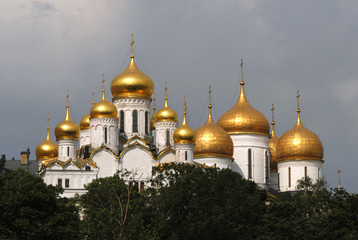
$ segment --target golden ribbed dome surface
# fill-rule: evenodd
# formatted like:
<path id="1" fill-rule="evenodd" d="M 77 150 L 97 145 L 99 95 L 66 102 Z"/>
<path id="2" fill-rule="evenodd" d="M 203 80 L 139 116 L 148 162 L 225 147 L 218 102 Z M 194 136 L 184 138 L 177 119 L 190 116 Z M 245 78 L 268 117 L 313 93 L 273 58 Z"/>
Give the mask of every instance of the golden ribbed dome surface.
<path id="1" fill-rule="evenodd" d="M 292 160 L 322 160 L 324 153 L 322 144 L 320 140 L 316 134 L 304 127 L 301 121 L 300 116 L 300 111 L 298 108 L 297 112 L 298 112 L 297 122 L 295 126 L 284 134 L 279 140 L 277 147 L 277 161 Z"/>
<path id="2" fill-rule="evenodd" d="M 35 153 L 36 153 L 36 157 L 38 161 L 47 159 L 52 158 L 54 158 L 58 156 L 58 145 L 53 142 L 50 137 L 49 130 L 49 126 L 47 129 L 47 136 L 45 140 L 40 144 L 37 147 Z"/>
<path id="3" fill-rule="evenodd" d="M 174 122 L 178 122 L 178 119 L 176 111 L 172 109 L 168 106 L 168 100 L 167 96 L 165 99 L 165 103 L 163 108 L 156 113 L 156 122 L 166 122 L 170 121 Z"/>
<path id="4" fill-rule="evenodd" d="M 85 130 L 90 128 L 90 123 L 89 118 L 90 120 L 90 114 L 85 115 L 81 120 L 80 123 L 80 130 Z"/>
<path id="5" fill-rule="evenodd" d="M 231 138 L 226 131 L 215 123 L 212 118 L 211 111 L 211 104 L 209 107 L 209 114 L 207 122 L 202 126 L 195 131 L 195 141 L 194 154 L 194 158 L 211 157 L 216 157 L 232 159 L 233 153 L 233 143 Z"/>
<path id="6" fill-rule="evenodd" d="M 129 64 L 127 68 L 113 79 L 111 85 L 111 91 L 114 98 L 141 98 L 150 99 L 151 95 L 152 95 L 154 90 L 154 86 L 153 82 L 150 77 L 149 77 L 142 72 L 140 70 L 137 66 L 134 60 L 134 55 L 131 55 L 131 59 Z"/>
<path id="7" fill-rule="evenodd" d="M 277 171 L 277 146 L 279 139 L 275 132 L 275 128 L 274 127 L 275 123 L 273 120 L 272 125 L 272 129 L 271 136 L 269 144 L 270 158 L 270 170 L 273 171 Z"/>
<path id="8" fill-rule="evenodd" d="M 106 91 L 102 90 L 102 100 L 96 103 L 91 109 L 90 114 L 90 118 L 118 118 L 118 112 L 116 107 L 110 102 L 105 99 L 105 92 Z"/>
<path id="9" fill-rule="evenodd" d="M 64 121 L 60 123 L 56 126 L 55 131 L 56 140 L 78 140 L 80 129 L 78 125 L 74 122 L 71 120 L 69 112 L 69 107 L 67 104 L 66 109 L 66 115 Z"/>
<path id="10" fill-rule="evenodd" d="M 229 110 L 220 117 L 217 124 L 221 127 L 225 129 L 229 134 L 260 134 L 269 135 L 270 127 L 268 122 L 264 115 L 252 107 L 247 100 L 244 91 L 244 82 L 240 82 L 241 88 L 240 96 L 236 104 Z"/>
<path id="11" fill-rule="evenodd" d="M 185 105 L 183 121 L 182 125 L 175 130 L 173 136 L 175 145 L 176 144 L 191 144 L 195 143 L 195 130 L 190 127 L 187 123 L 186 114 L 186 107 Z"/>

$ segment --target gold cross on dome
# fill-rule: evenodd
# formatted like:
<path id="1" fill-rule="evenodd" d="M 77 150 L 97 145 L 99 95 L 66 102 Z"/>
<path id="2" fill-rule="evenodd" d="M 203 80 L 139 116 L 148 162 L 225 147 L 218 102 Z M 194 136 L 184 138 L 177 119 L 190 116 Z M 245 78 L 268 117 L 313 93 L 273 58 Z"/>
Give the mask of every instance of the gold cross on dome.
<path id="1" fill-rule="evenodd" d="M 102 83 L 103 91 L 104 89 L 104 82 L 105 84 L 104 73 L 103 76 Z"/>
<path id="2" fill-rule="evenodd" d="M 299 100 L 300 97 L 299 90 L 297 90 L 297 97 L 296 95 L 297 101 L 298 109 L 300 109 Z"/>
<path id="3" fill-rule="evenodd" d="M 131 36 L 131 41 L 130 46 L 131 44 L 131 50 L 133 56 L 134 50 L 134 41 L 133 32 Z"/>
<path id="4" fill-rule="evenodd" d="M 48 114 L 47 125 L 47 129 L 49 129 L 49 112 Z"/>
<path id="5" fill-rule="evenodd" d="M 241 65 L 240 63 L 241 69 L 241 80 L 243 83 L 243 58 L 241 58 Z"/>
<path id="6" fill-rule="evenodd" d="M 69 89 L 67 89 L 66 102 L 68 106 L 69 103 Z"/>
<path id="7" fill-rule="evenodd" d="M 186 99 L 184 95 L 184 112 L 186 112 L 187 108 Z"/>
<path id="8" fill-rule="evenodd" d="M 275 108 L 273 102 L 272 105 L 272 110 L 271 108 L 272 114 L 272 122 L 274 122 L 274 112 Z"/>
<path id="9" fill-rule="evenodd" d="M 167 84 L 167 80 L 165 83 L 165 98 L 167 98 L 167 89 L 168 91 Z"/>
<path id="10" fill-rule="evenodd" d="M 212 90 L 211 92 L 211 86 L 209 86 L 209 104 L 211 107 L 211 94 Z"/>

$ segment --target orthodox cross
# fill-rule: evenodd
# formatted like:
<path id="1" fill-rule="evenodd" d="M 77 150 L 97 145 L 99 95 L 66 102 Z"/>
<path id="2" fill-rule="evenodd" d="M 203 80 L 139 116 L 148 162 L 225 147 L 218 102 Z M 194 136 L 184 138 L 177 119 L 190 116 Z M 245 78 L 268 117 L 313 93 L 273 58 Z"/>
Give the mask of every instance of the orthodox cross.
<path id="1" fill-rule="evenodd" d="M 184 97 L 184 115 L 186 113 L 187 107 L 185 95 Z"/>
<path id="2" fill-rule="evenodd" d="M 155 95 L 155 91 L 154 93 L 153 100 L 153 107 L 154 113 L 156 109 L 155 104 L 156 99 Z"/>
<path id="3" fill-rule="evenodd" d="M 275 107 L 274 109 L 274 105 L 272 102 L 272 110 L 271 108 L 272 114 L 272 123 L 274 126 L 274 113 Z"/>
<path id="4" fill-rule="evenodd" d="M 299 90 L 297 90 L 297 97 L 296 95 L 297 100 L 298 110 L 300 110 L 299 99 L 300 97 Z"/>
<path id="5" fill-rule="evenodd" d="M 212 90 L 211 92 L 211 86 L 209 86 L 209 108 L 212 108 L 211 101 L 211 94 Z"/>
<path id="6" fill-rule="evenodd" d="M 104 82 L 105 84 L 104 73 L 103 76 L 102 83 L 103 91 L 104 89 Z"/>
<path id="7" fill-rule="evenodd" d="M 243 58 L 241 58 L 241 65 L 240 63 L 241 69 L 241 82 L 243 82 Z"/>
<path id="8" fill-rule="evenodd" d="M 167 89 L 168 91 L 167 84 L 167 80 L 165 83 L 165 99 L 167 99 Z"/>
<path id="9" fill-rule="evenodd" d="M 66 102 L 68 106 L 69 103 L 69 89 L 67 89 Z"/>
<path id="10" fill-rule="evenodd" d="M 131 44 L 131 50 L 133 56 L 134 50 L 134 43 L 133 34 L 132 32 L 131 39 L 132 37 L 131 41 L 130 46 Z"/>
<path id="11" fill-rule="evenodd" d="M 94 105 L 95 101 L 94 97 L 95 93 L 94 94 L 94 89 L 93 87 L 92 98 L 92 105 Z"/>

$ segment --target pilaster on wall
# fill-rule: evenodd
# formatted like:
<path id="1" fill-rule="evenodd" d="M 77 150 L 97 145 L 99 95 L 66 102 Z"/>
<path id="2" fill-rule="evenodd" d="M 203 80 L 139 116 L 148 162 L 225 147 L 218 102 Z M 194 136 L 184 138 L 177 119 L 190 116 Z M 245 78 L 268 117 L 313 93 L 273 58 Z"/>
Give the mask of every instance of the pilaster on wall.
<path id="1" fill-rule="evenodd" d="M 94 148 L 99 148 L 97 147 L 105 146 L 109 148 L 115 152 L 115 154 L 118 154 L 119 149 L 118 126 L 118 119 L 112 118 L 91 118 L 90 121 L 90 125 L 91 147 Z"/>
<path id="2" fill-rule="evenodd" d="M 70 158 L 75 159 L 77 158 L 76 153 L 76 149 L 78 141 L 76 140 L 59 140 L 58 143 L 58 159 L 62 161 L 65 161 L 69 159 Z"/>

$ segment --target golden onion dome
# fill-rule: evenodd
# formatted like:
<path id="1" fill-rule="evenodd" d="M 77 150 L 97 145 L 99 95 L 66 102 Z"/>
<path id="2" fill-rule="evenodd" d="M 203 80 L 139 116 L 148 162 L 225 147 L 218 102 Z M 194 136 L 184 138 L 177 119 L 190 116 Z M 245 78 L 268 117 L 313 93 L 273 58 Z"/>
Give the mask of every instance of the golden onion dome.
<path id="1" fill-rule="evenodd" d="M 195 131 L 187 124 L 186 115 L 186 102 L 184 97 L 184 111 L 183 116 L 184 114 L 182 125 L 175 130 L 173 136 L 175 145 L 176 144 L 191 144 L 195 143 Z"/>
<path id="2" fill-rule="evenodd" d="M 273 115 L 272 118 L 272 127 L 271 136 L 269 144 L 270 158 L 270 170 L 273 171 L 277 171 L 277 146 L 279 139 L 275 132 L 275 123 Z M 275 108 L 272 108 L 272 113 L 274 109 Z"/>
<path id="3" fill-rule="evenodd" d="M 165 88 L 165 103 L 163 108 L 156 113 L 156 122 L 167 122 L 171 121 L 174 122 L 178 122 L 177 114 L 175 110 L 171 109 L 168 105 L 167 89 L 167 85 Z"/>
<path id="4" fill-rule="evenodd" d="M 85 115 L 81 120 L 80 123 L 80 130 L 85 130 L 90 129 L 90 114 Z M 92 108 L 95 104 L 93 99 L 92 106 Z"/>
<path id="5" fill-rule="evenodd" d="M 46 160 L 44 159 L 54 158 L 58 156 L 58 145 L 56 144 L 51 140 L 49 131 L 50 129 L 48 124 L 47 131 L 47 136 L 45 140 L 40 144 L 37 147 L 35 153 L 36 151 L 36 155 L 37 161 Z"/>
<path id="6" fill-rule="evenodd" d="M 115 99 L 122 98 L 141 98 L 150 99 L 151 96 L 154 90 L 154 86 L 153 82 L 150 77 L 141 72 L 137 66 L 134 60 L 134 56 L 132 53 L 130 62 L 127 68 L 113 79 L 111 85 L 111 92 Z"/>
<path id="7" fill-rule="evenodd" d="M 58 141 L 61 140 L 78 140 L 79 136 L 80 129 L 78 125 L 74 122 L 71 120 L 69 112 L 69 105 L 66 105 L 66 115 L 64 121 L 63 121 L 56 126 L 55 131 L 56 140 Z"/>
<path id="8" fill-rule="evenodd" d="M 269 135 L 270 127 L 268 122 L 264 115 L 252 107 L 247 100 L 245 95 L 244 88 L 244 83 L 242 80 L 240 84 L 241 88 L 240 96 L 236 104 L 228 111 L 221 116 L 218 121 L 218 125 L 226 130 L 230 134 L 256 134 Z"/>
<path id="9" fill-rule="evenodd" d="M 300 116 L 300 111 L 299 107 L 297 111 L 298 115 L 296 125 L 291 129 L 284 134 L 279 140 L 277 147 L 277 161 L 294 160 L 318 160 L 322 161 L 324 153 L 322 144 L 320 140 L 316 134 L 304 127 L 301 121 Z"/>
<path id="10" fill-rule="evenodd" d="M 90 118 L 113 118 L 118 119 L 118 112 L 116 107 L 110 102 L 105 99 L 105 91 L 103 86 L 102 95 L 102 100 L 96 103 L 91 109 L 90 114 Z"/>
<path id="11" fill-rule="evenodd" d="M 209 114 L 207 122 L 202 126 L 195 131 L 195 141 L 194 154 L 194 158 L 210 157 L 214 157 L 227 158 L 232 160 L 233 152 L 233 143 L 231 138 L 226 131 L 215 123 L 212 118 L 211 109 L 212 107 L 210 103 L 209 108 Z"/>

